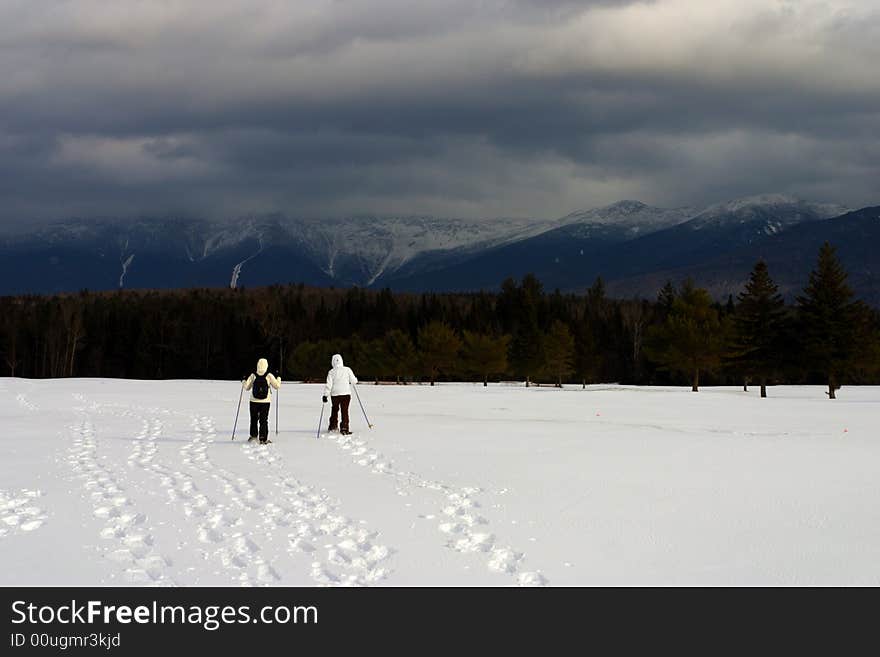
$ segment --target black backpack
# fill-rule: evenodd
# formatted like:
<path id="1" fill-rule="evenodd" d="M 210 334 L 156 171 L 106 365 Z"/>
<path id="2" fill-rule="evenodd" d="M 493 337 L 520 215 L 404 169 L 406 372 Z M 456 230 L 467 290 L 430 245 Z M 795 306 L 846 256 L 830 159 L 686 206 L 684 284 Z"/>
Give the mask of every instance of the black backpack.
<path id="1" fill-rule="evenodd" d="M 253 396 L 256 399 L 267 399 L 269 392 L 269 385 L 267 379 L 267 374 L 262 375 L 254 374 L 255 378 L 252 386 Z"/>

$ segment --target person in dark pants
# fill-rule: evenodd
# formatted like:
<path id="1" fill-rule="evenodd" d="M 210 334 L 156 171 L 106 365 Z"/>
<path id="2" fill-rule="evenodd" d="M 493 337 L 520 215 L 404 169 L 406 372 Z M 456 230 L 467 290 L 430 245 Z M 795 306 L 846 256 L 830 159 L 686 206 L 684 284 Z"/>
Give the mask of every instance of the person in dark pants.
<path id="1" fill-rule="evenodd" d="M 252 373 L 247 380 L 243 382 L 244 390 L 251 391 L 250 406 L 250 436 L 249 440 L 253 441 L 258 437 L 261 444 L 269 443 L 268 436 L 268 420 L 271 403 L 271 389 L 280 389 L 281 380 L 268 372 L 268 361 L 264 358 L 260 358 L 257 364 L 256 373 Z"/>
<path id="2" fill-rule="evenodd" d="M 335 395 L 330 397 L 331 405 L 331 411 L 329 431 L 336 431 L 338 426 L 337 418 L 341 410 L 341 432 L 344 436 L 350 434 L 349 427 L 349 410 L 351 395 Z"/>
<path id="3" fill-rule="evenodd" d="M 343 365 L 343 360 L 341 354 L 334 354 L 331 360 L 332 367 L 328 374 L 322 399 L 325 404 L 330 396 L 332 404 L 328 430 L 331 432 L 336 431 L 338 426 L 341 434 L 346 435 L 350 434 L 349 417 L 349 408 L 351 397 L 351 385 L 357 384 L 358 380 L 351 369 Z M 338 416 L 341 410 L 341 427 L 338 423 Z"/>
<path id="4" fill-rule="evenodd" d="M 258 436 L 261 443 L 268 442 L 268 419 L 270 407 L 270 403 L 262 403 L 252 400 L 250 403 L 250 436 L 249 440 L 255 440 Z"/>

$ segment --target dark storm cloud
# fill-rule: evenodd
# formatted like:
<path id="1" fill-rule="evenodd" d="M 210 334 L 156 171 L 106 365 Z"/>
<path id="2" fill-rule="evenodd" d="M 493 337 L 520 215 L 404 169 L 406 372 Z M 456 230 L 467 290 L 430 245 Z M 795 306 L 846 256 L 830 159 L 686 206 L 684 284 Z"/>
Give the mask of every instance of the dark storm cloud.
<path id="1" fill-rule="evenodd" d="M 308 214 L 367 212 L 554 216 L 626 197 L 667 204 L 692 204 L 765 191 L 781 191 L 853 204 L 876 202 L 876 181 L 880 172 L 880 84 L 873 64 L 880 59 L 880 18 L 871 0 L 834 2 L 749 0 L 627 2 L 503 1 L 310 0 L 294 3 L 232 1 L 146 3 L 71 0 L 49 4 L 20 1 L 0 3 L 0 215 L 6 220 L 89 214 L 197 213 L 213 216 L 268 211 Z"/>

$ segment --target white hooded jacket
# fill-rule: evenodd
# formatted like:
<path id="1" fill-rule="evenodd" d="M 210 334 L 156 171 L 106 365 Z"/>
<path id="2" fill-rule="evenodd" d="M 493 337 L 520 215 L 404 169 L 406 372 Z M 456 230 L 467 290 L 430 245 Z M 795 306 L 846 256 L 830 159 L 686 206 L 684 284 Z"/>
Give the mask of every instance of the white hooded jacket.
<path id="1" fill-rule="evenodd" d="M 358 380 L 351 369 L 343 365 L 343 360 L 341 354 L 334 354 L 331 360 L 332 368 L 328 373 L 324 392 L 324 396 L 330 396 L 351 395 L 351 384 L 357 384 Z"/>
<path id="2" fill-rule="evenodd" d="M 261 403 L 271 403 L 272 389 L 280 389 L 281 385 L 280 379 L 275 377 L 270 373 L 266 377 L 269 387 L 268 397 L 261 399 L 256 399 L 252 393 L 250 401 Z M 268 361 L 264 358 L 258 359 L 256 374 L 261 376 L 267 373 L 268 369 Z M 252 390 L 254 381 L 256 375 L 252 373 L 244 383 L 244 390 L 248 391 Z"/>

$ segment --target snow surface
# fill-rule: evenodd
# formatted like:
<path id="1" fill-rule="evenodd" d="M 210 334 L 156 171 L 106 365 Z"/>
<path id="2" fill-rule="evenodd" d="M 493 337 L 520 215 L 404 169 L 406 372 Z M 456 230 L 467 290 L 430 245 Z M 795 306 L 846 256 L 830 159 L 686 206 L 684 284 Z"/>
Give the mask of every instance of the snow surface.
<path id="1" fill-rule="evenodd" d="M 322 386 L 287 383 L 280 391 L 281 432 L 272 446 L 246 444 L 247 407 L 244 403 L 235 442 L 230 440 L 239 388 L 237 382 L 191 381 L 156 382 L 92 379 L 37 381 L 0 378 L 0 584 L 5 585 L 193 585 L 264 584 L 323 585 L 880 584 L 880 443 L 877 435 L 880 387 L 844 387 L 837 401 L 826 400 L 820 387 L 771 387 L 769 400 L 731 388 L 706 388 L 696 395 L 686 389 L 606 386 L 528 389 L 513 385 L 359 386 L 360 393 L 375 428 L 369 431 L 355 401 L 352 408 L 353 436 L 315 438 Z"/>

